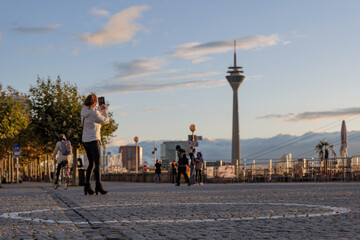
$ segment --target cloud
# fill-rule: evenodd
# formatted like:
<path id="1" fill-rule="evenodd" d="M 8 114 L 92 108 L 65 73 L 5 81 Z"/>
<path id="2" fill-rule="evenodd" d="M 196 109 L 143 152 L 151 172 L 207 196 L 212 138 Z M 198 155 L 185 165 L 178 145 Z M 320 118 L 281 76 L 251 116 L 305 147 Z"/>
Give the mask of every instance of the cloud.
<path id="1" fill-rule="evenodd" d="M 116 77 L 119 79 L 126 79 L 138 77 L 143 76 L 165 73 L 173 72 L 176 70 L 162 70 L 161 68 L 168 63 L 164 59 L 156 58 L 152 58 L 150 59 L 143 59 L 137 60 L 127 63 L 115 63 L 114 65 L 115 69 L 119 72 Z"/>
<path id="2" fill-rule="evenodd" d="M 135 20 L 141 17 L 142 12 L 148 9 L 148 6 L 142 5 L 144 6 L 134 6 L 126 9 L 112 16 L 106 24 L 104 28 L 97 32 L 93 33 L 87 33 L 80 36 L 80 39 L 92 45 L 102 46 L 105 45 L 118 44 L 129 41 L 132 39 L 136 32 L 137 32 L 143 27 L 135 22 Z"/>
<path id="3" fill-rule="evenodd" d="M 54 46 L 50 44 L 36 49 L 19 49 L 18 51 L 21 53 L 45 53 L 49 52 L 54 49 Z"/>
<path id="4" fill-rule="evenodd" d="M 55 30 L 61 26 L 60 24 L 54 24 L 56 25 L 52 25 L 40 27 L 18 27 L 14 28 L 14 32 L 15 31 L 26 34 L 30 34 L 45 33 Z"/>
<path id="5" fill-rule="evenodd" d="M 90 12 L 92 15 L 106 17 L 110 16 L 110 13 L 108 11 L 101 9 L 95 8 L 97 7 L 92 7 L 90 10 Z"/>
<path id="6" fill-rule="evenodd" d="M 274 119 L 274 118 L 280 121 L 313 121 L 325 118 L 342 118 L 347 117 L 350 115 L 360 114 L 360 108 L 348 108 L 344 109 L 339 109 L 332 111 L 328 111 L 308 112 L 304 112 L 296 114 L 289 113 L 289 114 L 282 115 L 278 114 L 272 114 L 259 117 L 256 119 Z"/>
<path id="7" fill-rule="evenodd" d="M 218 41 L 203 43 L 195 42 L 191 42 L 179 45 L 175 48 L 178 48 L 172 54 L 173 56 L 185 59 L 190 60 L 194 63 L 198 63 L 209 60 L 211 58 L 205 55 L 216 54 L 226 52 L 234 49 L 234 44 L 233 40 L 229 40 L 225 41 Z M 236 39 L 236 48 L 245 50 L 249 49 L 266 47 L 276 45 L 280 42 L 280 38 L 275 34 L 268 36 L 263 36 L 261 35 L 245 37 Z"/>
<path id="8" fill-rule="evenodd" d="M 2 39 L 2 33 L 0 31 L 0 43 Z"/>
<path id="9" fill-rule="evenodd" d="M 117 115 L 122 116 L 128 116 L 128 113 L 120 113 Z"/>
<path id="10" fill-rule="evenodd" d="M 144 114 L 156 112 L 167 111 L 172 109 L 168 107 L 159 107 L 157 108 L 153 108 L 143 109 L 137 112 L 137 114 Z"/>
<path id="11" fill-rule="evenodd" d="M 115 110 L 124 108 L 124 105 L 112 105 L 114 106 L 109 106 L 109 110 L 114 111 Z"/>
<path id="12" fill-rule="evenodd" d="M 180 88 L 186 89 L 209 88 L 223 86 L 229 84 L 224 80 L 194 80 L 192 81 L 176 82 L 154 83 L 145 83 L 147 82 L 141 83 L 137 82 L 133 83 L 120 83 L 106 84 L 97 87 L 98 91 L 104 94 L 110 95 L 111 94 L 127 93 L 140 92 L 154 92 L 169 91 Z"/>
<path id="13" fill-rule="evenodd" d="M 113 137 L 112 137 L 109 144 L 108 143 L 107 147 L 110 147 L 117 146 L 115 147 L 127 145 L 127 140 L 124 138 L 117 136 Z M 117 151 L 116 153 L 118 153 Z"/>

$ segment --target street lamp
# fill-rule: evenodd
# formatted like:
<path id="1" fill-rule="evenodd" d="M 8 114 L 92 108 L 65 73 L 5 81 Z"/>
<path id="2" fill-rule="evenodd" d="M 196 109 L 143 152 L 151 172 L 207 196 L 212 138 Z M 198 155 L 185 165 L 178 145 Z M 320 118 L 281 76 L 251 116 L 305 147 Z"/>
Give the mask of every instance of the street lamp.
<path id="1" fill-rule="evenodd" d="M 135 173 L 138 173 L 138 153 L 137 148 L 138 150 L 137 143 L 139 140 L 140 139 L 136 136 L 135 135 L 134 140 L 136 145 L 134 146 L 136 146 L 135 151 Z"/>

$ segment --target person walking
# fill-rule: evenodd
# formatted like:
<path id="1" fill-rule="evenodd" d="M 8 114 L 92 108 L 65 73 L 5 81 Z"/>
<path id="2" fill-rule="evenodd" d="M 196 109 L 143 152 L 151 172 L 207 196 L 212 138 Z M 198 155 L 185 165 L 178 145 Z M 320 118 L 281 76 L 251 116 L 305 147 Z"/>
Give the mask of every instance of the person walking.
<path id="1" fill-rule="evenodd" d="M 171 165 L 171 183 L 175 183 L 176 182 L 177 170 L 177 164 L 175 160 L 173 158 Z"/>
<path id="2" fill-rule="evenodd" d="M 55 184 L 57 185 L 59 180 L 59 176 L 61 169 L 69 163 L 70 163 L 72 154 L 72 150 L 70 141 L 67 140 L 65 134 L 60 134 L 59 136 L 59 140 L 56 144 L 53 154 L 53 160 L 56 160 L 57 165 L 58 163 L 55 179 Z M 58 156 L 57 158 L 55 157 Z"/>
<path id="3" fill-rule="evenodd" d="M 180 181 L 181 175 L 182 173 L 189 187 L 191 185 L 190 182 L 189 178 L 186 171 L 189 163 L 188 164 L 188 159 L 186 155 L 186 151 L 179 146 L 181 145 L 177 145 L 176 148 L 176 149 L 178 156 L 178 169 L 177 182 L 176 186 L 180 186 Z"/>
<path id="4" fill-rule="evenodd" d="M 155 169 L 155 183 L 160 183 L 161 181 L 161 168 L 162 164 L 160 163 L 158 159 L 156 160 Z"/>
<path id="5" fill-rule="evenodd" d="M 89 94 L 85 100 L 81 111 L 81 115 L 83 130 L 82 140 L 86 153 L 89 163 L 88 167 L 86 171 L 86 177 L 84 189 L 85 195 L 89 194 L 90 195 L 95 194 L 91 187 L 90 181 L 93 170 L 94 172 L 96 182 L 95 193 L 107 194 L 108 192 L 103 189 L 101 182 L 100 166 L 101 164 L 101 125 L 109 123 L 109 117 L 107 113 L 105 104 L 100 105 L 100 110 L 95 109 L 97 104 L 97 96 L 93 93 Z"/>
<path id="6" fill-rule="evenodd" d="M 190 162 L 190 183 L 194 185 L 196 185 L 196 179 L 195 162 L 195 153 L 196 151 L 194 147 L 189 154 Z"/>
<path id="7" fill-rule="evenodd" d="M 204 161 L 202 157 L 202 153 L 200 152 L 198 152 L 197 155 L 195 168 L 196 170 L 196 176 L 197 182 L 201 185 L 203 185 L 202 176 L 202 172 Z"/>

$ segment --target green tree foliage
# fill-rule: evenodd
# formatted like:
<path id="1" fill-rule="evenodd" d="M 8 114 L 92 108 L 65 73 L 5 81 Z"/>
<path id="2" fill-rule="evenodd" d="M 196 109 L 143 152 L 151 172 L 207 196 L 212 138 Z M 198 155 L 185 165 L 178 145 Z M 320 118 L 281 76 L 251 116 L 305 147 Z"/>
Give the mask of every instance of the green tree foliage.
<path id="1" fill-rule="evenodd" d="M 0 100 L 1 104 L 0 113 L 0 139 L 7 139 L 16 137 L 20 132 L 23 129 L 27 128 L 29 119 L 28 116 L 28 109 L 25 96 L 21 94 L 15 90 L 11 87 L 7 87 L 7 90 L 2 90 L 2 86 L 0 84 Z"/>
<path id="2" fill-rule="evenodd" d="M 35 132 L 40 144 L 44 147 L 44 152 L 50 153 L 58 140 L 58 136 L 63 132 L 71 142 L 73 147 L 80 148 L 82 129 L 81 124 L 80 113 L 84 96 L 79 94 L 76 86 L 63 82 L 59 76 L 55 82 L 54 82 L 49 78 L 45 80 L 38 77 L 36 86 L 32 86 L 29 91 L 30 106 L 31 114 L 31 127 Z"/>
<path id="3" fill-rule="evenodd" d="M 1 103 L 0 112 L 0 138 L 1 142 L 0 147 L 0 152 L 2 156 L 6 152 L 10 152 L 13 144 L 18 140 L 18 136 L 20 132 L 28 127 L 29 121 L 29 110 L 26 98 L 24 95 L 15 90 L 11 87 L 7 87 L 6 90 L 2 90 L 2 86 L 0 83 L 0 105 Z"/>
<path id="4" fill-rule="evenodd" d="M 80 94 L 79 93 L 76 85 L 72 85 L 69 83 L 64 83 L 59 76 L 55 82 L 54 82 L 49 78 L 45 80 L 38 77 L 36 86 L 31 87 L 29 93 L 31 116 L 31 128 L 35 131 L 41 145 L 45 147 L 44 152 L 49 153 L 52 151 L 58 139 L 59 134 L 64 133 L 71 142 L 73 147 L 77 148 L 81 147 L 82 130 L 81 117 L 81 110 L 85 96 Z M 104 144 L 108 143 L 113 134 L 116 130 L 118 126 L 112 117 L 112 113 L 109 113 L 110 119 L 110 123 L 102 126 L 102 139 Z"/>
<path id="5" fill-rule="evenodd" d="M 114 119 L 113 118 L 113 114 L 110 112 L 108 112 L 109 117 L 110 119 L 109 123 L 101 126 L 101 139 L 103 144 L 105 145 L 109 143 L 111 138 L 114 137 L 113 133 L 117 130 L 118 126 L 118 124 L 116 124 Z"/>

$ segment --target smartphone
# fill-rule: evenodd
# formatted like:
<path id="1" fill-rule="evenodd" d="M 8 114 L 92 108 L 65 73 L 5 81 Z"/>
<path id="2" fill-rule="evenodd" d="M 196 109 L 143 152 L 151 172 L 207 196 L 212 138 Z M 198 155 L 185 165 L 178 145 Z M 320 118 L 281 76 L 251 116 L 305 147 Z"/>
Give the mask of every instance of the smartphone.
<path id="1" fill-rule="evenodd" d="M 102 104 L 105 104 L 105 97 L 98 97 L 98 103 L 100 107 Z"/>

